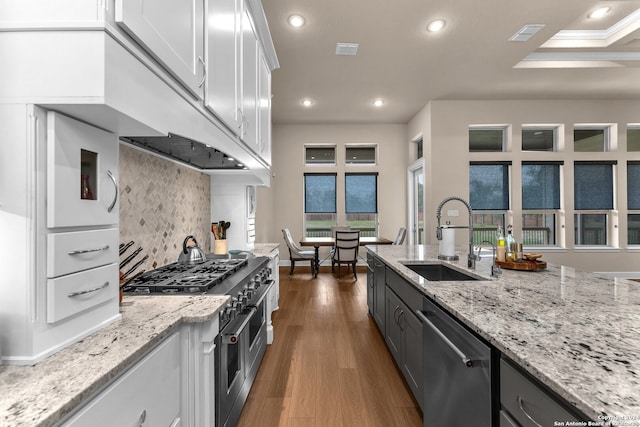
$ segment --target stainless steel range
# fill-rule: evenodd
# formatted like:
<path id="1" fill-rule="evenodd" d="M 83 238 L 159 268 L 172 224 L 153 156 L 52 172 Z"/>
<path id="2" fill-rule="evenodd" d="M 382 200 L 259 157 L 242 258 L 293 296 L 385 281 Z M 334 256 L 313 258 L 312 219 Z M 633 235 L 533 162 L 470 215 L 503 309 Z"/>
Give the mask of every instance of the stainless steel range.
<path id="1" fill-rule="evenodd" d="M 209 255 L 204 263 L 193 265 L 174 263 L 140 275 L 130 282 L 122 291 L 129 294 L 152 294 L 175 295 L 198 294 L 230 295 L 231 299 L 220 312 L 220 332 L 216 339 L 216 426 L 234 426 L 238 419 L 266 349 L 267 339 L 266 324 L 267 326 L 266 297 L 274 282 L 267 257 L 231 258 L 224 256 Z"/>

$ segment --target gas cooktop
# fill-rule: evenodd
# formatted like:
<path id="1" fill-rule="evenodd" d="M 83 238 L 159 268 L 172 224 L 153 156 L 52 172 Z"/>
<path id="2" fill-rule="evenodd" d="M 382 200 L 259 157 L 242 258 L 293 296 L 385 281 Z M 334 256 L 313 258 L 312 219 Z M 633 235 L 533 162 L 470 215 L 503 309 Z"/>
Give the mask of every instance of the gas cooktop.
<path id="1" fill-rule="evenodd" d="M 248 264 L 248 260 L 244 258 L 225 259 L 216 258 L 208 260 L 201 264 L 189 265 L 176 262 L 142 274 L 131 281 L 123 288 L 123 292 L 140 294 L 155 293 L 163 293 L 167 294 L 178 293 L 201 293 L 208 292 L 225 279 Z"/>

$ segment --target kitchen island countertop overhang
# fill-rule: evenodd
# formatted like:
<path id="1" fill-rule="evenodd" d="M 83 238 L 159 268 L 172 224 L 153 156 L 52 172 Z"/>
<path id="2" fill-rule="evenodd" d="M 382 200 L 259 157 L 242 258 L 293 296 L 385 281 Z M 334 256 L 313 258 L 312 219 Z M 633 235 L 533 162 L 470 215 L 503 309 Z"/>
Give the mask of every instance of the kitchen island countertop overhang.
<path id="1" fill-rule="evenodd" d="M 405 246 L 368 246 L 369 250 L 410 283 L 550 389 L 594 421 L 600 421 L 607 416 L 620 419 L 637 416 L 640 423 L 640 284 L 629 280 L 608 277 L 577 270 L 569 267 L 549 265 L 545 271 L 526 271 L 504 270 L 498 278 L 490 277 L 491 255 L 477 262 L 475 271 L 465 268 L 462 261 L 449 262 L 437 260 L 438 246 Z M 484 280 L 470 281 L 429 282 L 403 264 L 420 262 L 448 264 L 461 271 L 469 272 Z"/>

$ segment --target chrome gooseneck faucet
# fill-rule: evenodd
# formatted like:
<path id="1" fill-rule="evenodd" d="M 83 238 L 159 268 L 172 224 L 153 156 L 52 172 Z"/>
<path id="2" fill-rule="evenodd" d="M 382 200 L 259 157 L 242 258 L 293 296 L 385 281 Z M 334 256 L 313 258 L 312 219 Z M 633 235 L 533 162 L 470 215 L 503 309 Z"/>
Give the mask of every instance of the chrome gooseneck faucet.
<path id="1" fill-rule="evenodd" d="M 469 268 L 475 269 L 475 264 L 477 257 L 474 252 L 473 241 L 473 225 L 472 210 L 470 204 L 465 200 L 457 196 L 452 196 L 443 200 L 440 204 L 437 209 L 437 227 L 436 234 L 437 240 L 442 240 L 441 212 L 444 205 L 448 202 L 453 200 L 458 201 L 462 203 L 467 207 L 469 215 L 469 223 L 468 227 L 469 233 L 469 242 L 468 265 Z M 459 228 L 465 228 L 464 226 Z"/>

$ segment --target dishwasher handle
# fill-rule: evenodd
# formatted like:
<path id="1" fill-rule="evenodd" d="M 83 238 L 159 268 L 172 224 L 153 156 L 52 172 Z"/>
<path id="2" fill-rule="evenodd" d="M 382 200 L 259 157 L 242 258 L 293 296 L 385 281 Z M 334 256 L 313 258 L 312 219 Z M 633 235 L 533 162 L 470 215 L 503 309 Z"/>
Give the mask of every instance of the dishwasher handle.
<path id="1" fill-rule="evenodd" d="M 460 350 L 455 344 L 450 341 L 448 337 L 433 324 L 426 316 L 422 311 L 416 309 L 416 313 L 423 323 L 431 328 L 451 349 L 460 357 L 462 361 L 466 366 L 470 368 L 474 366 L 473 361 Z"/>

